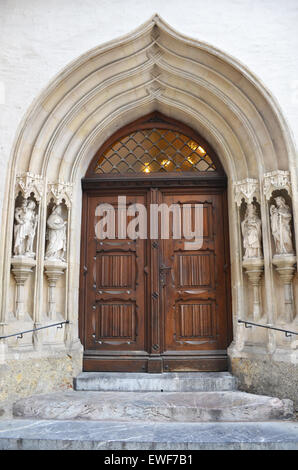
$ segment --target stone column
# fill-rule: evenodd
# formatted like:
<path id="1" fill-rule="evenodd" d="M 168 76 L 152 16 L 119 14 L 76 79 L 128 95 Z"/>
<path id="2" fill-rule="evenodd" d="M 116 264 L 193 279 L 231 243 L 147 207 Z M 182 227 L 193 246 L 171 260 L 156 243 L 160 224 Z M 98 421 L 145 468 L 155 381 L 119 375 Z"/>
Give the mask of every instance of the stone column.
<path id="1" fill-rule="evenodd" d="M 284 321 L 288 323 L 292 322 L 295 315 L 294 302 L 293 289 L 292 282 L 295 271 L 296 271 L 295 266 L 297 260 L 294 254 L 282 254 L 274 256 L 272 261 L 278 273 L 283 284 L 284 292 Z"/>
<path id="2" fill-rule="evenodd" d="M 250 282 L 253 287 L 253 320 L 258 321 L 262 315 L 261 303 L 260 292 L 260 282 L 264 267 L 264 263 L 263 259 L 259 258 L 250 258 L 243 260 L 242 265 L 245 269 L 248 276 Z"/>
<path id="3" fill-rule="evenodd" d="M 15 314 L 18 320 L 24 319 L 26 313 L 25 308 L 25 295 L 24 288 L 26 281 L 32 272 L 32 268 L 36 265 L 36 261 L 32 258 L 24 256 L 14 256 L 11 261 L 12 267 L 12 271 L 16 281 L 16 307 Z"/>
<path id="4" fill-rule="evenodd" d="M 45 273 L 48 279 L 48 317 L 53 321 L 56 317 L 56 295 L 55 290 L 57 281 L 63 274 L 68 264 L 60 260 L 45 260 Z"/>

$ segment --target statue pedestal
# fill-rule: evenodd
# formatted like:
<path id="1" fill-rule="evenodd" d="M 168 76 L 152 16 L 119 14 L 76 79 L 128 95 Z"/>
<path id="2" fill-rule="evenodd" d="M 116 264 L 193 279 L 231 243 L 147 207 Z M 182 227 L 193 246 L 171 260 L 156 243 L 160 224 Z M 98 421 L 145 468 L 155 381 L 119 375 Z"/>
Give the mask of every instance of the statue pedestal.
<path id="1" fill-rule="evenodd" d="M 242 260 L 242 265 L 246 272 L 248 276 L 249 280 L 253 287 L 253 320 L 259 320 L 262 314 L 261 309 L 261 304 L 259 288 L 260 282 L 264 267 L 264 260 L 261 258 L 247 258 Z"/>
<path id="2" fill-rule="evenodd" d="M 32 258 L 25 256 L 14 256 L 11 260 L 12 272 L 16 281 L 16 310 L 15 314 L 17 319 L 20 320 L 25 317 L 25 303 L 24 286 L 26 281 L 32 272 L 32 268 L 36 266 L 36 261 Z"/>
<path id="3" fill-rule="evenodd" d="M 67 267 L 67 263 L 60 260 L 50 259 L 45 261 L 44 268 L 45 266 L 45 273 L 48 279 L 48 315 L 51 320 L 56 319 L 56 303 L 55 290 L 58 279 L 62 276 L 64 272 Z"/>
<path id="4" fill-rule="evenodd" d="M 294 302 L 293 289 L 292 282 L 295 271 L 295 266 L 297 259 L 294 254 L 279 254 L 274 256 L 272 261 L 279 275 L 284 287 L 284 321 L 288 323 L 293 321 L 294 317 Z"/>

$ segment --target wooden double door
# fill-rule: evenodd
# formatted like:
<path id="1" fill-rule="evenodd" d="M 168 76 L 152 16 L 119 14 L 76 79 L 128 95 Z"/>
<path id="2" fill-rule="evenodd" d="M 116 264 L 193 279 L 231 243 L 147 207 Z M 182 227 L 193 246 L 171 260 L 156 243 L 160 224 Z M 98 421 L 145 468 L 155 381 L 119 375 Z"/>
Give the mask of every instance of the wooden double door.
<path id="1" fill-rule="evenodd" d="M 227 243 L 227 215 L 224 188 L 176 187 L 158 187 L 156 183 L 150 187 L 127 189 L 94 189 L 85 191 L 83 205 L 82 270 L 80 290 L 80 334 L 84 349 L 84 371 L 122 371 L 155 373 L 170 371 L 218 371 L 227 370 L 227 347 L 231 339 L 231 329 L 229 299 L 229 257 Z M 188 215 L 194 228 L 196 206 L 201 204 L 203 229 L 203 238 L 198 246 L 190 244 L 183 231 L 184 218 Z M 170 210 L 169 236 L 162 232 L 164 225 L 161 214 L 158 217 L 158 229 L 152 230 L 152 205 L 161 205 L 181 207 L 179 218 L 174 220 L 174 212 Z M 140 229 L 134 221 L 136 216 L 125 215 L 131 206 L 139 204 L 146 208 L 146 227 L 142 229 L 141 238 L 133 239 L 123 229 L 123 222 L 126 229 Z M 103 220 L 99 216 L 98 206 L 107 203 L 112 215 L 106 219 L 113 224 L 112 238 L 103 238 L 98 233 L 98 223 Z M 181 224 L 181 236 L 174 226 L 178 219 Z M 182 212 L 186 204 L 189 212 Z M 122 202 L 119 207 L 119 195 Z"/>

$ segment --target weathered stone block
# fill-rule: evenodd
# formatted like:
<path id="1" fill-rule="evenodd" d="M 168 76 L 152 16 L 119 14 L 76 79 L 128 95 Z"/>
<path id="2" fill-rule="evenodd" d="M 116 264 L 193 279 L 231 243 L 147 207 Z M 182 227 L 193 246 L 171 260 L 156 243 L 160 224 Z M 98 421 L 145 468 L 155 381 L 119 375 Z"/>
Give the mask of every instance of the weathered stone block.
<path id="1" fill-rule="evenodd" d="M 294 403 L 296 410 L 298 410 L 298 365 L 284 362 L 271 361 L 267 359 L 261 360 L 256 358 L 252 359 L 240 358 L 231 358 L 231 371 L 239 379 L 239 389 L 250 393 L 271 395 L 283 399 L 291 399 Z"/>
<path id="2" fill-rule="evenodd" d="M 10 360 L 4 365 L 0 365 L 0 420 L 10 415 L 12 403 L 21 398 L 30 396 L 36 394 L 50 392 L 60 390 L 68 390 L 73 388 L 73 377 L 77 375 L 81 370 L 82 366 L 82 356 L 81 352 L 76 352 L 71 355 L 67 354 L 60 356 L 33 358 L 29 358 L 25 360 Z"/>
<path id="3" fill-rule="evenodd" d="M 23 399 L 14 404 L 13 413 L 15 417 L 43 419 L 76 419 L 99 420 L 169 422 L 244 421 L 261 421 L 285 419 L 293 418 L 293 405 L 291 401 L 239 392 L 115 392 L 71 392 L 58 392 L 51 394 L 46 394 Z"/>

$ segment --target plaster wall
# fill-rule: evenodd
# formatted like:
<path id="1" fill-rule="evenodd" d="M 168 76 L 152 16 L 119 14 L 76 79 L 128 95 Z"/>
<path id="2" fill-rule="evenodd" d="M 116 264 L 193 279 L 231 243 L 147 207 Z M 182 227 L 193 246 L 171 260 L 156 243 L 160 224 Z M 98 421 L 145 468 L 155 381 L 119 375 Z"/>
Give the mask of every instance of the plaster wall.
<path id="1" fill-rule="evenodd" d="M 87 0 L 83 2 L 68 0 L 0 0 L 0 119 L 1 133 L 0 156 L 0 214 L 2 208 L 10 156 L 17 129 L 26 111 L 34 99 L 55 75 L 70 62 L 88 50 L 133 30 L 157 12 L 174 28 L 192 38 L 210 43 L 238 59 L 257 75 L 279 102 L 297 141 L 298 137 L 298 39 L 297 31 L 298 7 L 296 0 L 214 0 L 210 3 L 203 0 L 174 0 L 163 2 L 156 0 Z"/>

